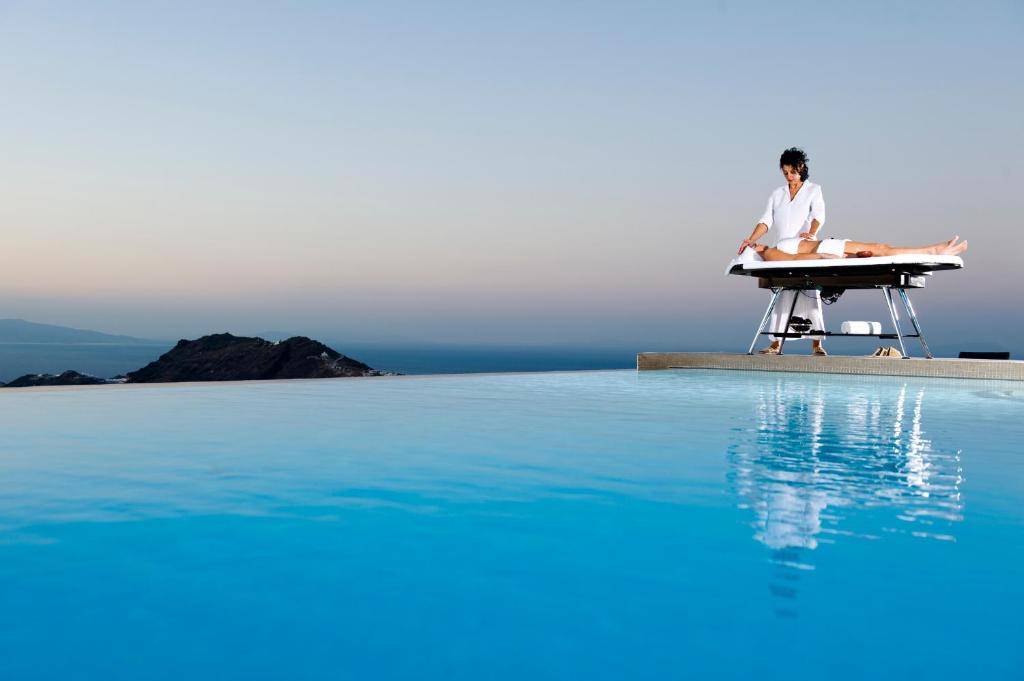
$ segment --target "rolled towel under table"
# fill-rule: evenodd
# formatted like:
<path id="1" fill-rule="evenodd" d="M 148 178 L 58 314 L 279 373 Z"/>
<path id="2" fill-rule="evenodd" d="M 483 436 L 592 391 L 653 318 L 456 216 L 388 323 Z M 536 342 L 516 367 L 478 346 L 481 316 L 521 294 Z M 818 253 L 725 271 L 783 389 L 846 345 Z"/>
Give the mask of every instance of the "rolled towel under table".
<path id="1" fill-rule="evenodd" d="M 844 321 L 841 325 L 841 334 L 874 335 L 881 334 L 881 323 L 874 321 Z"/>

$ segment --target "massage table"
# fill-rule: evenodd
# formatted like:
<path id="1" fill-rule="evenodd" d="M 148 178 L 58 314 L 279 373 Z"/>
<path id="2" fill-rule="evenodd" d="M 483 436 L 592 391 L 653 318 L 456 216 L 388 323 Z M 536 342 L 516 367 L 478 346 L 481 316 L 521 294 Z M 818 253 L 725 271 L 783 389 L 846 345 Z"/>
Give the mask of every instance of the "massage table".
<path id="1" fill-rule="evenodd" d="M 775 261 L 764 261 L 759 254 L 749 248 L 729 263 L 726 274 L 757 277 L 760 288 L 772 290 L 773 294 L 747 354 L 752 354 L 758 338 L 762 334 L 778 336 L 780 340 L 780 355 L 786 339 L 806 336 L 866 336 L 897 339 L 903 356 L 908 357 L 902 338 L 918 337 L 926 357 L 932 357 L 906 289 L 924 288 L 927 277 L 936 271 L 961 269 L 964 263 L 959 256 L 941 255 L 909 254 L 881 257 Z M 793 296 L 793 302 L 788 313 L 785 333 L 764 332 L 764 329 L 782 292 L 787 290 L 798 291 L 814 290 L 841 293 L 851 289 L 881 289 L 896 333 L 862 334 L 846 334 L 817 330 L 789 332 L 797 297 Z M 897 292 L 916 331 L 912 334 L 902 334 L 892 290 Z"/>

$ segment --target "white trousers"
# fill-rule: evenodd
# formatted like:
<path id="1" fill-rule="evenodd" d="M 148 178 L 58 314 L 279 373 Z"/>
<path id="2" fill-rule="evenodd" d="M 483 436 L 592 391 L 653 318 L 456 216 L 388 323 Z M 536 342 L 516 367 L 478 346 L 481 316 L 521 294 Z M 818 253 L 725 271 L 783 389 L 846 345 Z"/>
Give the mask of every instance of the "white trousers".
<path id="1" fill-rule="evenodd" d="M 774 333 L 786 333 L 785 327 L 793 301 L 793 297 L 797 296 L 796 304 L 792 314 L 796 317 L 802 317 L 811 321 L 811 328 L 815 330 L 824 330 L 824 325 L 821 300 L 819 292 L 815 290 L 800 291 L 786 290 L 780 295 L 772 312 L 769 324 L 768 330 Z M 802 336 L 798 338 L 792 337 L 786 338 L 786 342 L 805 338 L 821 339 L 821 336 Z M 779 338 L 773 335 L 773 339 Z"/>

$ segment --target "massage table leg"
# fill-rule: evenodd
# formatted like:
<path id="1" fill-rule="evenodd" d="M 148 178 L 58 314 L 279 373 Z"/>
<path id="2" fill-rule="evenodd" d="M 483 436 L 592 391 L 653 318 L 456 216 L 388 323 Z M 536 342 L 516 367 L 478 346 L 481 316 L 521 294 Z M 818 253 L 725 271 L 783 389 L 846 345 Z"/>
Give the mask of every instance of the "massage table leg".
<path id="1" fill-rule="evenodd" d="M 797 302 L 801 294 L 801 290 L 792 290 L 793 294 L 793 301 L 790 308 L 783 331 L 783 334 L 790 333 L 790 326 L 795 308 Z M 786 335 L 780 336 L 779 355 L 783 354 L 784 345 L 786 340 Z"/>
<path id="2" fill-rule="evenodd" d="M 902 354 L 907 358 L 907 353 L 904 345 L 902 332 L 899 324 L 896 309 L 892 297 L 891 286 L 882 286 L 883 295 L 890 313 Z"/>
<path id="3" fill-rule="evenodd" d="M 933 356 L 925 340 L 914 310 L 907 293 L 904 288 L 898 288 L 899 295 L 909 315 L 920 342 L 927 358 L 932 360 Z"/>
<path id="4" fill-rule="evenodd" d="M 781 287 L 773 289 L 773 294 L 763 318 L 757 330 L 747 353 L 749 355 L 753 354 L 754 348 L 767 322 L 782 291 Z"/>

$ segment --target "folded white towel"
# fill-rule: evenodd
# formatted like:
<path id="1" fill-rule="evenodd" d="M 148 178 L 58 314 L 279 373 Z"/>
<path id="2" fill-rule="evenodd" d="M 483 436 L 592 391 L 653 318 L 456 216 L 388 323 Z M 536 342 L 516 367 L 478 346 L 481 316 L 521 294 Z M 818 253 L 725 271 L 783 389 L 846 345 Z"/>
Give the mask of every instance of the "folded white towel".
<path id="1" fill-rule="evenodd" d="M 841 334 L 881 334 L 881 323 L 874 321 L 844 321 L 841 325 Z"/>
<path id="2" fill-rule="evenodd" d="M 733 266 L 740 264 L 745 265 L 757 262 L 763 262 L 763 257 L 750 247 L 744 249 L 742 253 L 731 260 L 725 271 L 725 274 L 729 274 Z"/>

